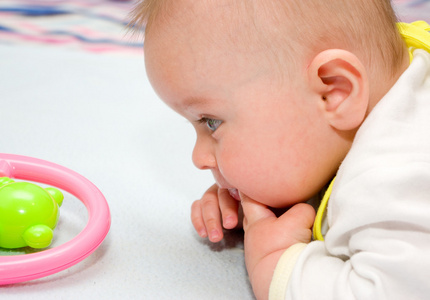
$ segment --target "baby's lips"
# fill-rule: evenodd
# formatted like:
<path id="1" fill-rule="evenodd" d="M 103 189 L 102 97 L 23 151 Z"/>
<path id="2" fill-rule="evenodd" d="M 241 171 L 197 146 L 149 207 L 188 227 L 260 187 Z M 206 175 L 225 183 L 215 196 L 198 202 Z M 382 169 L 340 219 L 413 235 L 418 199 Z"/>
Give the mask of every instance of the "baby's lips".
<path id="1" fill-rule="evenodd" d="M 238 201 L 241 201 L 240 195 L 238 190 L 235 188 L 229 188 L 228 191 L 231 197 Z"/>

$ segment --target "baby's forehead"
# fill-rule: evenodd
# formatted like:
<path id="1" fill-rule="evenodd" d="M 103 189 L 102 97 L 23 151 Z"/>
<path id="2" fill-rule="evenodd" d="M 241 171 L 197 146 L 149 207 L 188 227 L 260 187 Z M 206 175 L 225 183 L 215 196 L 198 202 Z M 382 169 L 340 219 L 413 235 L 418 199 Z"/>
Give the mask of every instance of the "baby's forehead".
<path id="1" fill-rule="evenodd" d="M 195 23 L 199 25 L 201 29 L 204 29 L 206 24 L 212 24 L 211 28 L 215 30 L 221 27 L 233 26 L 237 26 L 236 20 L 240 19 L 244 22 L 245 18 L 251 19 L 244 9 L 246 1 L 216 0 L 218 1 L 204 0 L 167 0 L 164 8 L 159 11 L 159 15 L 157 19 L 162 24 L 169 24 L 186 26 Z"/>
<path id="2" fill-rule="evenodd" d="M 166 6 L 161 9 L 152 26 L 156 27 L 164 34 L 168 33 L 179 39 L 184 36 L 194 43 L 210 43 L 213 47 L 225 45 L 234 46 L 236 51 L 242 51 L 246 52 L 255 51 L 267 51 L 267 43 L 264 41 L 280 31 L 273 26 L 273 21 L 264 14 L 261 3 L 268 0 L 250 1 L 226 0 L 167 0 Z"/>
<path id="3" fill-rule="evenodd" d="M 171 5 L 162 8 L 146 36 L 145 45 L 145 61 L 154 65 L 149 60 L 160 60 L 160 56 L 164 57 L 163 69 L 188 67 L 201 72 L 203 76 L 210 76 L 206 72 L 230 72 L 232 68 L 253 74 L 266 74 L 270 71 L 271 76 L 282 78 L 293 72 L 291 70 L 294 66 L 288 62 L 287 55 L 291 55 L 291 51 L 281 50 L 288 48 L 283 44 L 285 39 L 278 36 L 286 36 L 280 32 L 286 29 L 279 26 L 274 26 L 274 21 L 268 17 L 269 12 L 268 8 L 263 12 L 262 3 L 270 0 L 167 0 Z M 175 65 L 167 65 L 167 61 L 171 62 Z M 185 58 L 193 57 L 187 60 Z"/>

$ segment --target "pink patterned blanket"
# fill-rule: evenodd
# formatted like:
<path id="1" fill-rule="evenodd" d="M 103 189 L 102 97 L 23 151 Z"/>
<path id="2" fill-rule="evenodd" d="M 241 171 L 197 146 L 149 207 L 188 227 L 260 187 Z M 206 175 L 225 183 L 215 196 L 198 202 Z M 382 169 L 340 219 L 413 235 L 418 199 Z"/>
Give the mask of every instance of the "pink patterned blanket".
<path id="1" fill-rule="evenodd" d="M 132 38 L 127 32 L 127 16 L 133 5 L 133 1 L 83 0 L 0 0 L 0 44 L 47 44 L 58 47 L 73 48 L 96 53 L 142 54 L 142 42 Z"/>
<path id="2" fill-rule="evenodd" d="M 59 47 L 73 48 L 96 53 L 142 55 L 142 42 L 128 34 L 126 28 L 128 21 L 127 17 L 135 1 L 130 0 L 6 0 L 0 0 L 0 44 L 47 44 Z M 420 19 L 430 22 L 430 0 L 393 0 L 396 10 L 401 21 L 409 22 Z"/>

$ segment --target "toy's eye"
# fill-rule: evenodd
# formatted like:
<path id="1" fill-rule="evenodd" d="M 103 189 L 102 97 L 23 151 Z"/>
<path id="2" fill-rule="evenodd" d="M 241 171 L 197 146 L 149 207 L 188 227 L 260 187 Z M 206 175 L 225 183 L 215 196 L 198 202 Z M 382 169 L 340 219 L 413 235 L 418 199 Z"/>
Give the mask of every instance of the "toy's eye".
<path id="1" fill-rule="evenodd" d="M 222 123 L 222 121 L 220 120 L 208 118 L 205 117 L 199 120 L 200 123 L 205 123 L 208 128 L 212 131 L 216 131 L 218 128 Z"/>

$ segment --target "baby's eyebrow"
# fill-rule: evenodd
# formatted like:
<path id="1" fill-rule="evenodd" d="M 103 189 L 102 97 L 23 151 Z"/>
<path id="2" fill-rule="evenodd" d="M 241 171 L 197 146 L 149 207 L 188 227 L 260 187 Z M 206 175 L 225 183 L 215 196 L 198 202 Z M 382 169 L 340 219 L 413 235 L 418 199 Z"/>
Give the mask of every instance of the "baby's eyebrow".
<path id="1" fill-rule="evenodd" d="M 206 107 L 214 100 L 206 99 L 208 98 L 196 97 L 191 97 L 184 99 L 184 101 L 182 103 L 183 107 L 187 109 L 194 107 Z"/>

